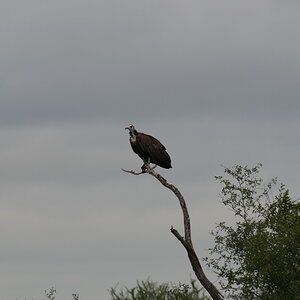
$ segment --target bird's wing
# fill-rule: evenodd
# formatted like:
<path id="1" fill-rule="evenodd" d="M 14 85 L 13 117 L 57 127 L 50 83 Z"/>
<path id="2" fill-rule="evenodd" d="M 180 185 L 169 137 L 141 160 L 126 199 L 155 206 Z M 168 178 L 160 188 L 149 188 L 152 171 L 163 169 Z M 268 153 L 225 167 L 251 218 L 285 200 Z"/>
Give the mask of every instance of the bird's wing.
<path id="1" fill-rule="evenodd" d="M 141 133 L 137 135 L 137 140 L 139 144 L 143 151 L 143 152 L 147 153 L 150 157 L 154 158 L 155 156 L 155 160 L 160 161 L 167 159 L 165 160 L 170 160 L 170 158 L 167 152 L 165 147 L 162 143 L 152 136 L 145 134 Z"/>

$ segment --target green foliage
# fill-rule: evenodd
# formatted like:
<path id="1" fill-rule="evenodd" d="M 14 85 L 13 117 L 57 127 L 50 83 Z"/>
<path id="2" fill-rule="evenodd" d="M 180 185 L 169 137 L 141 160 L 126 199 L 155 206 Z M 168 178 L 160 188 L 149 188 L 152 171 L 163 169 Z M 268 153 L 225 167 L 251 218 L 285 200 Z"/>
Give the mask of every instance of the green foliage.
<path id="1" fill-rule="evenodd" d="M 224 222 L 219 223 L 213 233 L 215 244 L 210 250 L 211 257 L 205 259 L 207 263 L 221 278 L 220 284 L 231 299 L 264 300 L 300 300 L 300 203 L 291 199 L 289 192 L 283 184 L 279 189 L 278 196 L 272 197 L 272 191 L 276 183 L 274 179 L 269 183 L 264 185 L 263 181 L 258 175 L 261 165 L 259 164 L 253 168 L 244 167 L 237 165 L 230 168 L 225 168 L 226 177 L 220 176 L 215 177 L 223 185 L 221 198 L 223 203 L 232 210 L 236 218 L 236 223 L 232 226 Z"/>
<path id="2" fill-rule="evenodd" d="M 160 284 L 150 280 L 144 281 L 137 281 L 137 286 L 130 289 L 126 287 L 117 291 L 116 287 L 109 290 L 112 300 L 207 300 L 211 299 L 205 295 L 203 289 L 197 287 L 196 281 L 191 279 L 190 281 L 190 285 L 186 284 L 179 283 L 178 285 L 172 285 L 168 283 L 164 283 Z M 51 289 L 45 291 L 46 300 L 55 300 L 57 291 L 54 287 L 49 288 Z M 79 294 L 72 294 L 73 300 L 79 300 Z"/>
<path id="3" fill-rule="evenodd" d="M 48 290 L 46 290 L 44 291 L 46 296 L 48 300 L 54 300 L 55 298 L 55 296 L 57 292 L 55 288 L 53 287 L 52 287 Z"/>
<path id="4" fill-rule="evenodd" d="M 137 281 L 137 286 L 130 289 L 126 288 L 120 289 L 118 292 L 116 288 L 111 288 L 110 293 L 112 300 L 209 300 L 210 298 L 204 295 L 204 293 L 201 289 L 197 287 L 195 280 L 191 280 L 190 285 L 184 284 L 179 283 L 178 286 L 172 286 L 171 284 L 165 283 L 159 284 L 150 280 L 145 281 Z"/>
<path id="5" fill-rule="evenodd" d="M 48 290 L 44 290 L 45 296 L 46 296 L 46 300 L 54 300 L 56 299 L 56 295 L 57 291 L 54 287 L 52 287 Z M 72 294 L 73 300 L 79 300 L 79 294 Z M 33 298 L 32 300 L 34 300 Z"/>

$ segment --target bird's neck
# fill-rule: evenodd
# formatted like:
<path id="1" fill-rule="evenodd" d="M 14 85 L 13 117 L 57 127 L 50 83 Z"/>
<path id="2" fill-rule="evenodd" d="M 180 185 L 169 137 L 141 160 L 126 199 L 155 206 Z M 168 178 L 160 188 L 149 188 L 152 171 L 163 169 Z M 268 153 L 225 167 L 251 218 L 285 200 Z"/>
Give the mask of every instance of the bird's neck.
<path id="1" fill-rule="evenodd" d="M 132 134 L 130 136 L 130 141 L 133 143 L 137 142 L 136 141 L 136 135 Z"/>

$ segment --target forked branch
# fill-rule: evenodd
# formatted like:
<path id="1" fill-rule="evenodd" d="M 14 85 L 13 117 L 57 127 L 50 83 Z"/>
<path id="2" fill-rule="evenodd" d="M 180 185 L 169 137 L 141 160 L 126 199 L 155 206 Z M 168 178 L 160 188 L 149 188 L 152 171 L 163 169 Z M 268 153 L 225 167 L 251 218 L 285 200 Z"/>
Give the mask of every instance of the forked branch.
<path id="1" fill-rule="evenodd" d="M 172 227 L 170 229 L 173 235 L 179 240 L 186 250 L 191 264 L 195 274 L 198 279 L 202 285 L 204 287 L 214 300 L 222 300 L 223 298 L 222 294 L 218 290 L 208 279 L 203 271 L 202 267 L 195 251 L 193 247 L 191 236 L 191 230 L 190 219 L 186 203 L 184 198 L 180 192 L 177 187 L 172 184 L 168 183 L 167 180 L 154 170 L 154 168 L 151 168 L 149 164 L 144 164 L 145 168 L 140 172 L 131 171 L 123 169 L 121 170 L 134 175 L 138 175 L 142 174 L 147 173 L 154 177 L 164 186 L 172 191 L 175 195 L 179 201 L 182 210 L 184 222 L 184 237 L 175 229 Z"/>

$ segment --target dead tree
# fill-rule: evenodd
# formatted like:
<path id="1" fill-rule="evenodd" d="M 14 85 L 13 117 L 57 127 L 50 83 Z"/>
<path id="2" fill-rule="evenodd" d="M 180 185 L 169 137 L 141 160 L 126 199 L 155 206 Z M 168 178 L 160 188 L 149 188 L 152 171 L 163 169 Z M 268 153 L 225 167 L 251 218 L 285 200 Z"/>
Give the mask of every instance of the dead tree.
<path id="1" fill-rule="evenodd" d="M 140 175 L 146 173 L 150 174 L 154 177 L 164 186 L 169 189 L 175 194 L 179 201 L 182 210 L 184 222 L 184 236 L 181 235 L 175 228 L 171 227 L 171 231 L 174 236 L 179 240 L 186 250 L 191 264 L 194 272 L 199 281 L 202 285 L 207 291 L 214 300 L 221 300 L 225 298 L 222 295 L 210 280 L 206 276 L 203 270 L 197 255 L 193 247 L 191 236 L 191 230 L 190 219 L 186 203 L 184 198 L 180 192 L 177 187 L 172 184 L 168 183 L 166 179 L 163 177 L 147 164 L 145 164 L 145 168 L 142 172 L 137 172 L 121 169 L 125 172 L 135 175 Z"/>

